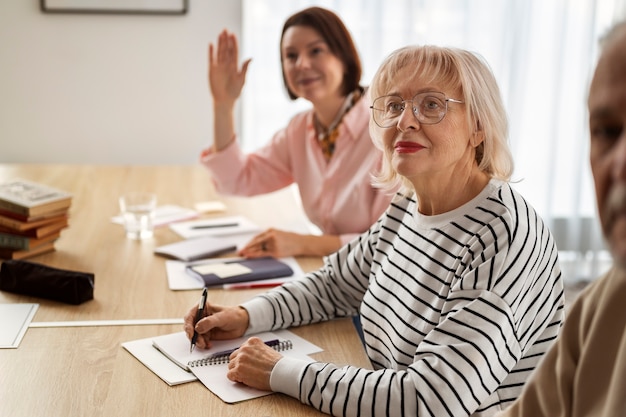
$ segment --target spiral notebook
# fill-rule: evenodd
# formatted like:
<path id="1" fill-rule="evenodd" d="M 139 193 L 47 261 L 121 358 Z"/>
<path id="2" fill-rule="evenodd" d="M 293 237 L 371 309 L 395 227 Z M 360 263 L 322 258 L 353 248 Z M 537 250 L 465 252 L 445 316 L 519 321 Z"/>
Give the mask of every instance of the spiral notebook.
<path id="1" fill-rule="evenodd" d="M 232 351 L 246 341 L 248 337 L 226 340 L 214 340 L 210 349 L 197 349 L 189 353 L 190 343 L 184 332 L 179 332 L 151 338 L 154 348 L 162 353 L 166 362 L 175 363 L 180 369 L 184 369 L 189 375 L 193 374 L 198 379 L 212 392 L 226 403 L 234 403 L 271 394 L 272 392 L 258 390 L 229 380 L 226 376 L 228 369 L 228 357 Z M 283 354 L 309 361 L 314 360 L 307 355 L 322 351 L 322 349 L 306 340 L 287 330 L 280 330 L 273 332 L 266 332 L 255 335 Z M 154 365 L 151 369 L 160 376 Z M 167 363 L 162 367 L 167 368 Z M 141 357 L 136 357 L 141 361 Z"/>

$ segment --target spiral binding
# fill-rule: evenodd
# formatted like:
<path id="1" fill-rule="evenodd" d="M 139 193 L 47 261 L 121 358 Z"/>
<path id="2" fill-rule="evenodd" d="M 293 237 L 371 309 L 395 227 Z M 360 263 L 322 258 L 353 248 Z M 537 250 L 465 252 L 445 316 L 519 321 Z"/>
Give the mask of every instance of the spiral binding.
<path id="1" fill-rule="evenodd" d="M 188 366 L 191 367 L 207 366 L 212 365 L 224 364 L 229 362 L 230 353 L 228 354 L 214 356 L 210 356 L 200 359 L 188 362 Z M 277 342 L 279 343 L 270 347 L 278 352 L 291 349 L 293 345 L 291 340 L 284 340 Z"/>

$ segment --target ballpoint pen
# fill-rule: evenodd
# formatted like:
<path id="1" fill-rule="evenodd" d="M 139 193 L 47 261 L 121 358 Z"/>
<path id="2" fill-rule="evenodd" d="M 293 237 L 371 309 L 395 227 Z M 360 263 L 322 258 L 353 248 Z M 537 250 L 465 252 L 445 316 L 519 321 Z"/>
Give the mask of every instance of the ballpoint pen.
<path id="1" fill-rule="evenodd" d="M 221 228 L 224 227 L 235 227 L 239 225 L 239 223 L 234 223 L 211 224 L 208 224 L 192 226 L 191 229 L 195 229 L 193 230 L 200 229 Z"/>
<path id="2" fill-rule="evenodd" d="M 235 347 L 237 348 L 232 348 L 227 350 L 216 352 L 210 355 L 207 359 L 215 359 L 226 358 L 232 354 L 235 351 L 239 349 L 239 347 Z M 272 339 L 274 340 L 265 341 L 264 344 L 268 346 L 272 347 L 280 345 L 280 341 L 277 339 Z"/>
<path id="3" fill-rule="evenodd" d="M 196 319 L 194 325 L 201 319 L 203 318 L 204 312 L 207 296 L 207 289 L 206 286 L 203 290 L 201 298 L 198 306 L 198 310 L 196 315 Z M 197 331 L 194 328 L 194 333 L 191 340 L 190 353 L 194 350 L 198 335 Z"/>

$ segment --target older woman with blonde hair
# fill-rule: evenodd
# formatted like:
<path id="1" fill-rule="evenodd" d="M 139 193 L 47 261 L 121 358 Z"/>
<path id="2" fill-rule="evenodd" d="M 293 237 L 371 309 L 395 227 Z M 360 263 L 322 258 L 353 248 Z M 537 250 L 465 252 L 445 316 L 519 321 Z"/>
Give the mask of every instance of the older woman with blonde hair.
<path id="1" fill-rule="evenodd" d="M 545 224 L 525 199 L 508 184 L 513 162 L 507 145 L 507 120 L 496 81 L 485 62 L 473 53 L 458 49 L 429 46 L 412 46 L 395 51 L 381 64 L 369 91 L 372 101 L 370 130 L 375 143 L 383 151 L 384 167 L 377 180 L 379 187 L 403 186 L 384 215 L 368 231 L 326 259 L 323 268 L 235 307 L 205 306 L 211 314 L 195 323 L 196 306 L 185 316 L 185 330 L 190 338 L 195 330 L 199 333 L 198 346 L 207 347 L 214 340 L 323 321 L 358 313 L 362 320 L 366 350 L 374 369 L 303 361 L 277 353 L 253 336 L 230 357 L 228 378 L 254 387 L 285 393 L 328 414 L 346 416 L 405 416 L 410 415 L 487 416 L 503 408 L 519 395 L 521 387 L 559 332 L 563 318 L 563 289 L 555 242 Z"/>

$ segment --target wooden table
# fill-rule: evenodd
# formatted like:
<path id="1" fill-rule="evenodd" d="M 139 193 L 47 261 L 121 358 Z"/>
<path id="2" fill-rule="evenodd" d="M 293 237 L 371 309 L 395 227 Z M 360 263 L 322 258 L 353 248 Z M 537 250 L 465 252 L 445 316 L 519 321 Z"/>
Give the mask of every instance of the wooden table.
<path id="1" fill-rule="evenodd" d="M 94 300 L 75 306 L 0 291 L 0 303 L 38 302 L 40 306 L 33 321 L 41 322 L 180 318 L 199 298 L 199 291 L 173 291 L 168 288 L 164 259 L 153 255 L 154 247 L 180 240 L 168 227 L 157 228 L 153 239 L 142 241 L 126 240 L 122 226 L 112 223 L 111 218 L 119 213 L 117 197 L 130 190 L 151 190 L 157 194 L 159 205 L 172 204 L 193 208 L 195 202 L 219 199 L 227 205 L 227 212 L 208 217 L 243 214 L 262 227 L 279 226 L 299 231 L 306 230 L 305 218 L 290 189 L 256 198 L 227 198 L 216 195 L 207 172 L 200 166 L 109 166 L 0 164 L 0 181 L 18 177 L 44 183 L 73 193 L 69 227 L 57 242 L 57 251 L 29 259 L 49 266 L 95 273 Z M 180 331 L 181 324 L 120 326 L 29 328 L 18 349 L 0 349 L 0 416 L 7 416 L 192 416 L 226 417 L 231 416 L 314 416 L 322 414 L 285 395 L 277 394 L 232 405 L 225 404 L 198 382 L 170 387 L 119 345 L 123 342 Z M 314 356 L 317 360 L 368 367 L 368 362 L 350 319 L 343 319 L 320 324 L 291 329 L 295 333 L 322 347 L 324 351 Z M 263 290 L 210 290 L 210 301 L 228 306 L 244 301 Z M 321 258 L 297 258 L 304 271 L 320 267 Z"/>

